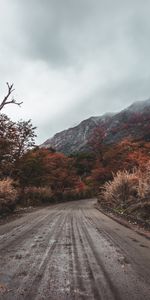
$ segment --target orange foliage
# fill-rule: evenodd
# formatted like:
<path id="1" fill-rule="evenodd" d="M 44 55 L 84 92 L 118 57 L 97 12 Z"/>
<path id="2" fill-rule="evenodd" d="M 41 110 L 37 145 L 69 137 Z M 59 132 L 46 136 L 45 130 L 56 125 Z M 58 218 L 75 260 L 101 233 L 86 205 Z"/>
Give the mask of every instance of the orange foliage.
<path id="1" fill-rule="evenodd" d="M 43 149 L 38 149 L 30 151 L 20 160 L 19 171 L 17 176 L 20 181 L 21 185 L 26 186 L 50 186 L 53 191 L 62 191 L 67 188 L 75 187 L 78 178 L 75 171 L 72 167 L 72 159 L 67 157 L 63 154 L 59 153 L 51 152 L 47 149 L 41 148 Z"/>

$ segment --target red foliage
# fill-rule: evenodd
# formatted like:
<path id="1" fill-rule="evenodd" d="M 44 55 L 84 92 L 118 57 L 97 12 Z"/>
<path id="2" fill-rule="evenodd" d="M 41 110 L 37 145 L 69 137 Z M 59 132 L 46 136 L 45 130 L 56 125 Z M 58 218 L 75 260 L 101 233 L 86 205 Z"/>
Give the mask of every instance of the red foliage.
<path id="1" fill-rule="evenodd" d="M 101 124 L 101 127 L 96 127 L 93 132 L 91 138 L 90 138 L 88 143 L 92 152 L 95 154 L 98 159 L 103 160 L 103 150 L 104 144 L 103 146 L 104 139 L 106 136 L 106 129 L 104 125 L 102 126 Z"/>

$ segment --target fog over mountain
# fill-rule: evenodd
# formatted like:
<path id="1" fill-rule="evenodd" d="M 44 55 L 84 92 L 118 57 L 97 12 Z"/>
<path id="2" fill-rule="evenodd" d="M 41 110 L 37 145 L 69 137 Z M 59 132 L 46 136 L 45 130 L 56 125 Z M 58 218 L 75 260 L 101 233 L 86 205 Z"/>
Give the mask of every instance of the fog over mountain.
<path id="1" fill-rule="evenodd" d="M 87 152 L 92 150 L 90 145 L 92 139 L 92 143 L 96 143 L 96 138 L 100 135 L 99 128 L 104 134 L 103 144 L 109 144 L 113 145 L 120 142 L 125 139 L 141 140 L 150 141 L 150 99 L 143 101 L 138 101 L 118 113 L 112 113 L 101 115 L 103 116 L 91 117 L 83 121 L 75 127 L 56 133 L 53 137 L 46 140 L 41 146 L 47 148 L 53 147 L 57 151 L 62 152 L 66 154 L 70 154 L 78 152 Z M 99 131 L 96 133 L 97 129 Z"/>
<path id="2" fill-rule="evenodd" d="M 8 114 L 13 120 L 31 118 L 34 125 L 38 127 L 37 132 L 38 136 L 37 143 L 41 142 L 55 133 L 71 126 L 75 126 L 84 119 L 110 112 L 117 112 L 136 101 L 150 98 L 150 90 L 149 86 L 150 76 L 149 60 L 150 46 L 149 34 L 150 30 L 150 20 L 149 16 L 150 6 L 150 1 L 132 0 L 113 0 L 46 0 L 42 1 L 38 0 L 23 1 L 17 0 L 0 0 L 0 87 L 0 97 L 5 96 L 5 81 L 13 82 L 16 89 L 14 95 L 18 100 L 25 101 L 21 109 L 12 106 L 6 108 L 4 112 Z"/>

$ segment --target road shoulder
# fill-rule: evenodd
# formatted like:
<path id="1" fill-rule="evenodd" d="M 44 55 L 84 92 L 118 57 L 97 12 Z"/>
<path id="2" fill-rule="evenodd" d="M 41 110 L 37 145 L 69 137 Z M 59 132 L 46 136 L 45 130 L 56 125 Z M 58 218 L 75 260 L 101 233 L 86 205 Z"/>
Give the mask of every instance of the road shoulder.
<path id="1" fill-rule="evenodd" d="M 129 228 L 142 236 L 143 236 L 148 239 L 150 240 L 150 230 L 146 229 L 142 226 L 141 226 L 135 222 L 133 222 L 130 220 L 125 219 L 124 216 L 119 215 L 121 216 L 115 214 L 112 212 L 107 211 L 102 208 L 98 203 L 95 204 L 95 208 L 105 215 L 107 216 L 118 223 L 128 228 Z"/>

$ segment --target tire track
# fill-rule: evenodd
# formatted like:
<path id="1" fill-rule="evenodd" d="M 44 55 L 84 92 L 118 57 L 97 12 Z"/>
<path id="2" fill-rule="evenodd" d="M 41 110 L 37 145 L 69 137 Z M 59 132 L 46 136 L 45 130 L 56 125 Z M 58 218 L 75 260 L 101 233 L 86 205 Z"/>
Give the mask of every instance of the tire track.
<path id="1" fill-rule="evenodd" d="M 56 222 L 53 222 L 47 235 L 47 243 L 44 248 L 45 249 L 38 248 L 40 249 L 36 248 L 29 249 L 30 257 L 20 259 L 16 265 L 15 261 L 14 260 L 15 266 L 15 268 L 13 265 L 13 273 L 11 277 L 11 281 L 9 284 L 9 289 L 12 290 L 12 293 L 9 293 L 8 298 L 3 298 L 6 299 L 12 300 L 12 299 L 16 300 L 16 295 L 14 298 L 13 293 L 14 289 L 16 290 L 16 294 L 17 294 L 19 298 L 17 299 L 24 299 L 25 292 L 24 291 L 29 289 L 33 280 L 35 276 L 40 277 L 40 270 L 44 261 L 47 258 L 43 256 L 45 256 L 48 254 L 48 250 L 57 242 L 54 239 L 55 232 L 58 231 L 59 227 L 62 223 L 60 212 L 56 214 L 55 215 L 53 219 L 56 219 Z M 38 222 L 38 226 L 42 225 Z M 43 223 L 44 229 L 46 224 L 44 224 Z M 23 278 L 20 274 L 24 275 Z M 8 268 L 8 263 L 7 265 L 7 270 Z M 57 215 L 58 221 L 56 218 Z M 61 231 L 61 227 L 60 229 L 59 231 Z M 29 298 L 27 299 L 31 299 L 33 298 Z M 5 268 L 4 271 L 5 273 Z"/>
<path id="2" fill-rule="evenodd" d="M 71 274 L 73 275 L 69 277 L 71 277 L 70 280 L 71 284 L 70 282 L 70 289 L 72 296 L 72 300 L 76 299 L 75 298 L 74 290 L 75 284 L 75 276 L 74 278 L 75 267 L 73 261 L 74 257 L 73 256 L 73 248 L 72 233 L 72 229 L 73 231 L 71 224 L 71 217 L 70 215 L 69 224 L 68 240 L 69 242 L 70 240 L 70 246 L 68 250 L 69 262 L 69 274 Z"/>
<path id="3" fill-rule="evenodd" d="M 114 259 L 114 271 L 117 267 L 118 263 L 122 269 L 123 273 L 122 273 L 120 268 L 118 268 L 118 272 L 116 274 L 117 276 L 114 277 L 111 269 L 110 272 L 109 277 L 107 277 L 111 285 L 112 280 L 113 280 L 115 284 L 113 284 L 114 288 L 114 295 L 117 291 L 118 295 L 118 299 L 120 299 L 119 296 L 120 291 L 121 293 L 121 299 L 125 299 L 129 298 L 137 300 L 140 294 L 140 300 L 145 299 L 143 300 L 149 299 L 147 292 L 148 284 L 145 280 L 142 275 L 142 273 L 137 273 L 133 267 L 134 266 L 129 263 L 131 260 L 130 253 L 125 252 L 123 248 L 124 242 L 121 248 L 120 244 L 115 241 L 114 242 L 113 236 L 107 235 L 106 231 L 103 232 L 103 227 L 101 231 L 100 229 L 100 236 L 104 237 L 109 243 L 110 247 L 114 246 L 113 247 L 117 252 L 118 260 Z M 92 248 L 92 243 L 93 245 L 93 250 L 96 255 L 97 259 L 97 261 L 102 261 L 102 260 L 96 247 L 96 243 L 93 243 L 93 239 L 91 238 L 90 231 L 91 228 L 97 230 L 97 226 L 95 229 L 94 223 L 94 218 L 92 219 L 91 217 L 91 222 L 89 222 L 89 219 L 85 218 L 84 217 L 83 221 L 86 225 L 82 228 L 88 240 L 91 245 L 91 250 Z M 107 265 L 107 273 L 105 266 L 104 268 L 105 273 L 106 271 L 106 277 L 109 270 L 109 266 L 106 259 L 104 259 L 105 265 L 106 267 Z M 98 219 L 95 224 L 98 225 Z M 122 274 L 123 275 L 119 276 L 118 277 L 118 274 Z M 137 260 L 136 265 L 138 265 L 138 261 Z M 112 242 L 110 245 L 110 241 Z M 115 247 L 117 244 L 117 248 Z M 127 253 L 127 255 L 123 254 Z M 114 299 L 117 299 L 117 295 L 116 298 Z M 142 265 L 141 268 L 142 270 Z M 133 292 L 134 289 L 134 294 Z"/>
<path id="4" fill-rule="evenodd" d="M 62 231 L 66 221 L 67 216 L 66 215 L 61 215 L 58 221 L 55 225 L 56 227 L 53 231 L 51 237 L 52 240 L 53 238 L 53 243 L 48 245 L 48 247 L 47 247 L 43 257 L 38 267 L 37 268 L 37 263 L 36 261 L 36 266 L 34 266 L 28 275 L 28 278 L 26 278 L 26 283 L 25 281 L 24 286 L 30 280 L 30 285 L 31 286 L 27 285 L 28 291 L 28 293 L 25 293 L 25 295 L 23 299 L 27 300 L 30 299 L 34 299 L 38 289 L 40 285 L 40 283 L 42 279 L 46 268 L 51 261 L 60 236 L 61 236 Z M 34 278 L 33 277 L 33 273 L 35 268 L 36 268 Z M 23 286 L 21 287 L 22 289 L 23 287 Z"/>
<path id="5" fill-rule="evenodd" d="M 99 292 L 99 290 L 96 284 L 96 281 L 94 275 L 89 258 L 87 254 L 87 248 L 85 246 L 85 239 L 84 241 L 80 233 L 79 228 L 79 221 L 78 219 L 78 223 L 76 219 L 76 229 L 78 233 L 79 238 L 82 251 L 83 258 L 84 264 L 85 264 L 89 279 L 91 288 L 92 294 L 94 297 L 94 299 L 98 299 L 101 300 L 101 296 Z M 83 297 L 83 299 L 88 299 L 85 297 Z M 79 265 L 79 260 L 78 263 Z M 82 270 L 81 273 L 82 275 Z M 87 285 L 86 286 L 87 288 Z M 87 292 L 87 289 L 86 290 Z"/>
<path id="6" fill-rule="evenodd" d="M 74 299 L 74 285 L 72 285 L 73 281 L 72 282 L 73 276 L 73 268 L 71 268 L 70 259 L 73 265 L 72 254 L 72 245 L 70 231 L 70 210 L 66 217 L 64 226 L 62 227 L 61 234 L 58 238 L 56 246 L 52 255 L 49 260 L 48 266 L 46 268 L 41 281 L 36 298 L 36 300 L 47 299 L 52 299 L 56 300 L 60 299 L 67 300 Z"/>
<path id="7" fill-rule="evenodd" d="M 59 236 L 58 241 L 53 254 L 53 257 L 56 259 L 58 257 L 58 262 L 54 262 L 51 260 L 52 264 L 49 264 L 49 270 L 47 271 L 47 275 L 53 274 L 53 286 L 49 292 L 50 294 L 46 296 L 40 293 L 43 299 L 55 299 L 57 300 L 60 296 L 60 299 L 76 300 L 87 299 L 87 292 L 84 281 L 82 277 L 83 273 L 82 266 L 81 254 L 79 240 L 76 229 L 74 216 L 71 211 L 68 211 L 67 217 L 65 223 L 65 232 L 63 232 L 63 227 L 61 234 L 61 242 Z M 63 264 L 59 266 L 59 259 L 58 255 L 59 251 L 65 253 L 66 253 L 65 260 L 65 266 L 66 264 L 65 270 L 62 269 Z M 67 279 L 66 277 L 66 271 L 68 269 Z M 63 244 L 64 240 L 68 243 Z M 37 297 L 38 300 L 42 298 Z M 66 280 L 66 285 L 65 282 L 65 278 Z M 45 286 L 49 284 L 45 284 Z M 55 286 L 58 285 L 58 287 Z M 46 279 L 46 274 L 45 277 Z"/>
<path id="8" fill-rule="evenodd" d="M 2 251 L 9 247 L 13 242 L 13 246 L 16 247 L 16 245 L 20 244 L 19 241 L 20 239 L 22 242 L 23 238 L 23 235 L 27 235 L 28 234 L 36 228 L 43 224 L 43 222 L 50 218 L 51 217 L 56 215 L 55 211 L 53 214 L 49 214 L 49 213 L 45 216 L 39 217 L 39 218 L 34 220 L 32 224 L 30 223 L 26 225 L 22 224 L 19 228 L 16 228 L 7 234 L 1 239 L 1 243 L 2 243 L 0 247 L 0 251 Z M 61 212 L 58 212 L 58 216 L 60 213 Z"/>
<path id="9" fill-rule="evenodd" d="M 141 277 L 141 269 L 143 268 L 144 273 L 145 271 L 145 269 L 142 264 L 141 266 L 140 264 L 140 272 L 138 272 L 139 271 L 139 268 L 137 268 L 138 265 L 137 256 L 134 255 L 133 254 L 131 259 L 131 254 L 129 257 L 128 243 L 125 239 L 121 238 L 120 240 L 120 236 L 117 235 L 119 234 L 113 231 L 113 236 L 111 231 L 111 233 L 107 233 L 107 229 L 104 229 L 103 225 L 100 230 L 99 226 L 100 224 L 99 220 L 100 221 L 97 217 L 93 218 L 91 216 L 85 215 L 85 211 L 84 213 L 87 223 L 88 223 L 94 227 L 95 227 L 98 232 L 112 245 L 116 248 L 118 253 L 122 256 L 124 257 L 124 259 L 128 265 L 132 265 L 132 268 L 136 274 L 137 271 L 139 277 Z M 133 247 L 132 249 L 134 253 L 134 249 L 135 247 L 135 252 L 137 247 L 133 245 Z M 110 228 L 109 229 L 110 231 Z M 149 271 L 148 272 L 149 274 Z M 141 279 L 142 281 L 142 278 Z"/>
<path id="10" fill-rule="evenodd" d="M 74 291 L 76 291 L 80 292 L 84 294 L 86 293 L 86 291 L 83 280 L 82 276 L 82 272 L 81 263 L 79 256 L 79 250 L 77 246 L 77 236 L 75 236 L 75 221 L 73 216 L 72 214 L 70 222 L 71 228 L 71 234 L 72 246 L 72 250 L 73 268 L 73 277 L 76 273 L 76 276 L 74 278 L 74 283 L 75 283 L 74 287 Z M 85 297 L 81 295 L 79 295 L 80 299 L 85 299 Z M 74 296 L 76 295 L 74 292 Z"/>
<path id="11" fill-rule="evenodd" d="M 95 286 L 97 293 L 95 296 L 96 299 L 110 299 L 119 300 L 122 298 L 121 297 L 109 276 L 100 258 L 100 256 L 95 247 L 92 239 L 87 228 L 84 223 L 79 220 L 78 224 L 78 228 L 81 240 L 81 243 L 86 254 L 87 262 L 89 263 L 90 269 L 92 273 L 93 281 L 95 282 Z M 96 274 L 96 270 L 95 265 L 93 269 L 89 257 L 91 257 L 95 259 L 97 266 L 97 272 L 102 273 L 103 277 L 103 282 L 95 279 Z M 85 238 L 88 245 L 88 250 L 86 249 L 85 244 Z M 80 230 L 79 227 L 79 223 L 80 225 Z M 88 251 L 92 253 L 88 253 L 88 252 Z M 107 292 L 110 291 L 110 293 Z M 81 232 L 82 229 L 82 234 Z"/>

